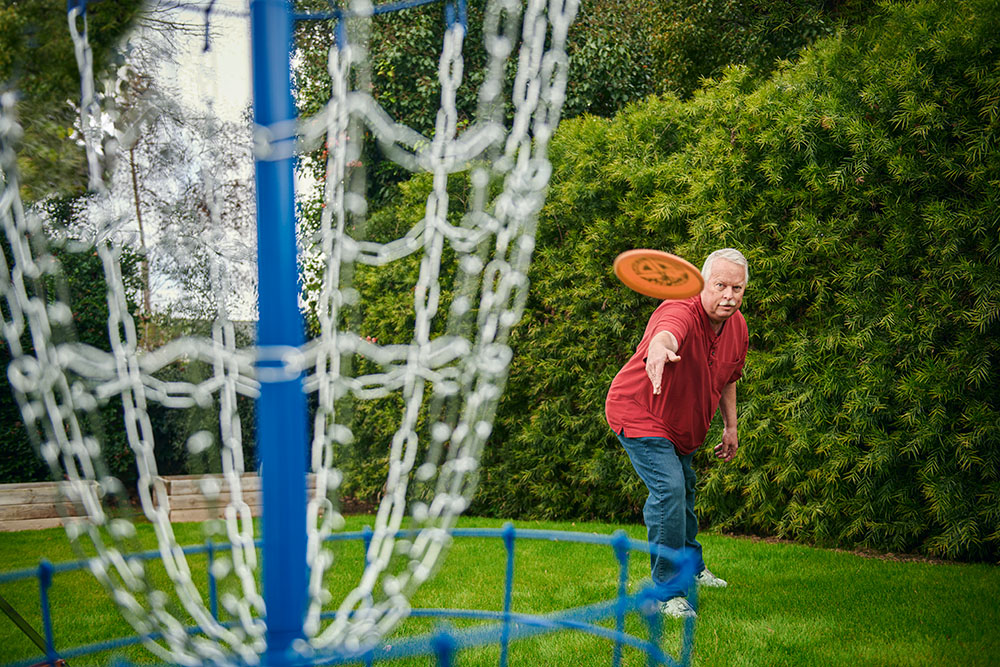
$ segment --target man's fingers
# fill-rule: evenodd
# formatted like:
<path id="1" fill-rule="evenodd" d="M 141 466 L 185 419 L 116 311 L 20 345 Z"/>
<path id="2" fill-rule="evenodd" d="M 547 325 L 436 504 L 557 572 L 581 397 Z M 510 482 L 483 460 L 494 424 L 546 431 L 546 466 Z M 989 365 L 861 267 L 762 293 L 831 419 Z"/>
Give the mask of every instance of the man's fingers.
<path id="1" fill-rule="evenodd" d="M 658 364 L 654 362 L 647 363 L 646 369 L 647 375 L 652 385 L 653 390 L 653 394 L 659 394 L 660 392 L 662 376 L 662 363 Z"/>
<path id="2" fill-rule="evenodd" d="M 734 458 L 738 445 L 734 444 L 728 444 L 725 442 L 720 442 L 714 449 L 716 456 L 727 462 Z"/>
<path id="3" fill-rule="evenodd" d="M 733 459 L 736 453 L 738 447 L 736 443 L 732 443 L 727 446 L 726 451 L 726 461 L 729 461 Z"/>

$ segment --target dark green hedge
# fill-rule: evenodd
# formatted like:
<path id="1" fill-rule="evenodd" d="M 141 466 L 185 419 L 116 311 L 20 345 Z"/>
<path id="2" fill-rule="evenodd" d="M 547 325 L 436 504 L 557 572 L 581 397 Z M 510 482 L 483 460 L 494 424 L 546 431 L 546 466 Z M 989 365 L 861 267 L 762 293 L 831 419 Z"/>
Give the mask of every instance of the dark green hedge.
<path id="1" fill-rule="evenodd" d="M 21 196 L 28 205 L 45 199 L 43 206 L 55 219 L 66 223 L 74 205 L 72 197 L 81 195 L 87 185 L 86 157 L 77 142 L 68 139 L 79 120 L 76 109 L 66 101 L 80 97 L 80 81 L 74 48 L 67 25 L 66 3 L 61 0 L 22 0 L 0 3 L 0 92 L 17 91 L 17 115 L 24 134 L 17 147 Z M 92 252 L 69 252 L 58 248 L 52 250 L 62 266 L 74 307 L 74 329 L 77 340 L 107 349 L 107 307 L 101 262 Z M 38 481 L 50 476 L 44 462 L 35 455 L 6 376 L 11 356 L 5 340 L 0 341 L 0 482 Z M 109 66 L 116 45 L 134 20 L 142 4 L 139 0 L 108 0 L 88 5 L 88 31 L 97 73 Z M 131 477 L 119 408 L 107 408 L 94 418 L 98 432 L 105 423 L 111 430 L 109 466 L 115 471 Z M 135 265 L 135 256 L 126 252 L 122 268 L 127 275 Z M 10 261 L 10 249 L 5 237 L 0 243 L 0 249 Z M 0 307 L 4 320 L 11 315 L 5 302 Z M 30 347 L 29 337 L 25 335 L 23 345 Z"/>
<path id="2" fill-rule="evenodd" d="M 60 266 L 60 279 L 48 278 L 37 286 L 29 281 L 29 290 L 38 289 L 38 297 L 54 300 L 57 296 L 72 307 L 74 315 L 72 329 L 56 329 L 56 340 L 74 340 L 110 353 L 107 290 L 102 262 L 93 248 L 71 250 L 58 243 L 51 243 L 48 249 Z M 219 471 L 219 456 L 189 454 L 186 444 L 190 435 L 199 430 L 208 430 L 219 443 L 219 400 L 217 394 L 212 404 L 205 408 L 169 409 L 154 401 L 147 406 L 156 446 L 155 455 L 159 474 L 176 474 Z M 9 347 L 4 339 L 0 344 L 0 444 L 0 483 L 50 480 L 52 473 L 37 452 L 10 386 L 7 373 L 11 358 Z M 131 487 L 138 477 L 135 458 L 124 430 L 124 414 L 121 400 L 113 397 L 91 414 L 84 415 L 87 426 L 101 439 L 106 469 Z M 160 318 L 155 323 L 154 331 L 163 339 L 188 335 L 211 336 L 211 322 Z M 213 370 L 203 362 L 179 361 L 160 371 L 157 376 L 164 381 L 202 382 Z M 246 465 L 249 470 L 255 466 L 253 399 L 239 396 L 237 406 L 242 421 Z M 126 247 L 120 255 L 120 267 L 127 294 L 139 294 L 140 257 Z M 44 203 L 44 209 L 50 219 L 64 226 L 71 221 L 80 200 L 70 198 L 53 198 Z M 237 344 L 242 347 L 252 343 L 249 332 L 237 331 Z M 9 266 L 13 263 L 8 240 L 2 239 L 0 247 Z M 0 299 L 0 313 L 6 322 L 12 319 L 6 299 Z M 22 335 L 21 346 L 30 354 L 34 354 L 30 334 Z M 130 312 L 137 313 L 136 303 L 129 301 Z"/>
<path id="3" fill-rule="evenodd" d="M 611 274 L 612 260 L 623 249 L 649 246 L 672 250 L 699 264 L 714 247 L 737 246 L 750 258 L 752 276 L 744 308 L 752 333 L 746 378 L 739 385 L 741 451 L 731 464 L 716 463 L 706 447 L 697 458 L 702 477 L 699 507 L 703 520 L 719 529 L 779 536 L 826 544 L 924 553 L 959 559 L 996 559 L 1000 553 L 1000 401 L 997 390 L 1000 314 L 995 292 L 1000 274 L 1000 135 L 1000 6 L 987 0 L 888 3 L 869 28 L 823 40 L 764 82 L 735 67 L 687 101 L 651 98 L 612 119 L 582 118 L 564 123 L 552 148 L 554 178 L 539 232 L 528 311 L 514 333 L 515 362 L 487 452 L 474 511 L 505 516 L 638 519 L 645 492 L 602 417 L 607 385 L 635 346 L 655 302 L 625 290 Z M 405 329 L 406 291 L 386 290 L 365 321 L 386 336 Z M 421 187 L 414 183 L 397 212 L 401 221 L 419 216 Z M 374 443 L 357 489 L 380 484 Z"/>
<path id="4" fill-rule="evenodd" d="M 57 327 L 54 333 L 55 340 L 74 340 L 109 352 L 111 348 L 108 339 L 108 302 L 102 262 L 94 249 L 74 251 L 53 243 L 48 249 L 60 265 L 61 276 L 59 280 L 47 279 L 38 286 L 28 280 L 29 290 L 39 289 L 37 296 L 51 300 L 57 297 L 73 307 L 73 326 L 65 330 Z M 0 483 L 50 480 L 52 473 L 39 455 L 22 420 L 22 414 L 10 387 L 8 369 L 12 356 L 6 339 L 0 339 L 0 470 Z M 134 458 L 128 444 L 123 425 L 124 414 L 121 402 L 112 401 L 84 417 L 89 428 L 102 439 L 107 467 L 110 472 L 127 482 L 135 481 L 137 475 Z M 120 257 L 123 279 L 128 290 L 136 290 L 139 260 L 137 255 L 125 249 Z M 71 213 L 74 203 L 73 199 L 51 199 L 44 206 L 53 219 L 65 221 Z M 27 354 L 34 354 L 30 332 L 25 331 L 20 342 Z M 0 303 L 0 312 L 5 321 L 11 321 L 11 313 L 5 298 Z M 10 248 L 5 237 L 0 244 L 9 266 L 13 264 Z"/>
<path id="5" fill-rule="evenodd" d="M 562 118 L 587 114 L 609 117 L 646 95 L 667 92 L 689 97 L 704 77 L 716 76 L 731 62 L 745 65 L 758 75 L 772 72 L 778 60 L 791 58 L 818 38 L 836 33 L 839 27 L 857 24 L 872 12 L 869 0 L 638 0 L 581 0 L 566 43 L 570 61 Z M 370 45 L 372 92 L 379 104 L 396 120 L 428 136 L 433 133 L 441 97 L 438 73 L 447 2 L 434 2 L 424 6 L 380 15 L 373 23 Z M 329 101 L 328 51 L 333 36 L 331 23 L 305 20 L 296 27 L 297 63 L 295 73 L 296 100 L 303 115 L 316 114 Z M 465 84 L 457 90 L 456 104 L 460 128 L 469 123 L 477 109 L 483 62 L 482 33 L 484 2 L 467 3 L 467 34 L 463 53 Z M 387 159 L 370 142 L 364 156 L 370 202 L 381 203 L 399 181 L 410 176 Z M 325 161 L 318 150 L 302 165 L 318 179 L 324 178 Z M 326 12 L 327 0 L 294 0 L 300 12 Z M 512 62 L 506 73 L 507 85 L 512 86 L 515 70 Z"/>
<path id="6" fill-rule="evenodd" d="M 75 252 L 56 246 L 49 249 L 59 262 L 62 276 L 59 286 L 51 279 L 46 286 L 46 296 L 51 299 L 58 291 L 74 312 L 73 331 L 66 334 L 72 339 L 109 352 L 107 291 L 102 263 L 93 249 Z M 158 474 L 168 475 L 219 471 L 221 464 L 216 448 L 193 456 L 186 447 L 189 436 L 201 429 L 212 433 L 216 443 L 221 441 L 219 422 L 220 401 L 217 393 L 209 406 L 183 409 L 167 408 L 155 401 L 147 405 L 152 430 Z M 52 473 L 38 454 L 25 427 L 7 376 L 11 355 L 5 340 L 0 345 L 0 452 L 0 483 L 49 480 Z M 107 470 L 131 487 L 138 477 L 135 459 L 124 430 L 124 414 L 121 400 L 114 396 L 92 414 L 87 415 L 88 425 L 101 440 Z M 256 464 L 254 405 L 253 399 L 239 395 L 236 406 L 241 419 L 246 469 L 253 469 Z M 212 374 L 212 369 L 207 363 L 181 360 L 160 371 L 156 376 L 161 380 L 200 383 Z M 156 333 L 164 339 L 187 335 L 211 337 L 211 322 L 161 318 L 156 321 Z M 139 256 L 125 249 L 120 257 L 122 276 L 129 294 L 139 294 Z M 49 210 L 58 216 L 66 213 L 73 200 L 49 201 Z M 237 345 L 242 348 L 253 343 L 248 332 L 237 330 Z M 31 353 L 31 339 L 26 333 L 21 344 Z M 9 310 L 4 300 L 0 305 L 4 318 L 9 319 Z M 9 259 L 9 248 L 4 240 L 0 247 Z M 130 311 L 137 312 L 137 306 L 130 301 Z"/>

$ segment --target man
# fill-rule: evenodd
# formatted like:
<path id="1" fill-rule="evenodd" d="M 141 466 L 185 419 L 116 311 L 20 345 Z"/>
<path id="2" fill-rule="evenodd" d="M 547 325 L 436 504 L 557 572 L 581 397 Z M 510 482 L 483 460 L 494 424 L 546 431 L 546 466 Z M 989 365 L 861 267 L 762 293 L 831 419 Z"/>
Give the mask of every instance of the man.
<path id="1" fill-rule="evenodd" d="M 741 377 L 748 346 L 748 326 L 739 310 L 749 277 L 747 261 L 739 251 L 727 248 L 710 253 L 703 266 L 704 288 L 699 295 L 683 300 L 665 301 L 652 313 L 636 352 L 613 379 L 606 401 L 606 419 L 626 450 L 634 467 L 650 493 L 643 508 L 648 542 L 677 550 L 688 549 L 697 557 L 698 585 L 721 587 L 727 584 L 705 568 L 701 546 L 697 540 L 698 522 L 695 513 L 695 474 L 690 464 L 696 449 L 702 444 L 715 411 L 721 408 L 724 427 L 721 443 L 715 447 L 715 455 L 728 463 L 738 449 L 736 394 L 736 381 Z M 673 569 L 669 560 L 656 554 L 651 555 L 652 578 L 657 587 L 661 614 L 679 617 L 696 615 L 686 598 L 687 590 L 670 581 Z"/>

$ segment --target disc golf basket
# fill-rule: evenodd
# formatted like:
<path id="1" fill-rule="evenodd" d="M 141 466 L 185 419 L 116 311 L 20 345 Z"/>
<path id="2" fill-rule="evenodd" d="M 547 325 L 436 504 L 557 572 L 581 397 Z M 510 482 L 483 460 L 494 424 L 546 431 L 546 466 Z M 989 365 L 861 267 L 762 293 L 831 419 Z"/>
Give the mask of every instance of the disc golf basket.
<path id="1" fill-rule="evenodd" d="M 42 603 L 44 655 L 26 665 L 142 642 L 163 661 L 182 665 L 294 665 L 370 663 L 424 653 L 448 665 L 457 649 L 499 643 L 504 665 L 511 640 L 558 630 L 580 630 L 610 639 L 616 665 L 626 644 L 644 651 L 652 665 L 675 662 L 659 649 L 660 620 L 648 591 L 626 592 L 628 553 L 651 548 L 622 536 L 455 529 L 475 490 L 479 462 L 507 376 L 511 353 L 507 337 L 523 311 L 536 222 L 548 181 L 547 144 L 559 120 L 567 75 L 566 34 L 576 12 L 576 0 L 487 0 L 483 15 L 485 62 L 475 119 L 461 130 L 455 97 L 464 79 L 465 5 L 445 0 L 447 22 L 439 65 L 441 97 L 434 134 L 428 138 L 398 123 L 378 104 L 368 88 L 367 42 L 376 16 L 425 2 L 375 6 L 358 0 L 320 15 L 293 15 L 284 0 L 251 0 L 257 205 L 258 323 L 256 345 L 239 349 L 219 284 L 219 307 L 210 336 L 180 338 L 144 351 L 128 306 L 119 258 L 128 239 L 122 218 L 95 222 L 91 241 L 106 273 L 110 353 L 74 341 L 71 304 L 54 295 L 61 271 L 48 243 L 46 220 L 21 204 L 15 154 L 18 131 L 13 95 L 4 96 L 0 110 L 1 218 L 7 246 L 0 258 L 4 333 L 13 355 L 8 374 L 29 433 L 81 519 L 66 522 L 66 533 L 85 559 L 0 575 L 0 583 L 37 575 Z M 511 603 L 515 537 L 609 545 L 621 566 L 617 597 L 603 603 L 543 616 L 514 613 Z M 181 547 L 170 521 L 171 499 L 157 470 L 152 405 L 181 410 L 217 406 L 214 427 L 189 434 L 188 450 L 215 457 L 222 475 L 201 478 L 201 492 L 222 507 L 222 520 L 205 522 L 206 544 Z M 344 474 L 334 464 L 337 449 L 352 445 L 352 405 L 389 396 L 399 399 L 398 423 L 387 449 L 386 483 L 372 529 L 345 534 L 337 503 Z M 492 537 L 505 541 L 507 574 L 502 611 L 413 610 L 410 598 L 435 572 L 455 537 Z M 423 220 L 392 241 L 372 241 L 360 236 L 367 210 L 362 180 L 353 177 L 368 134 L 384 154 L 406 169 L 433 175 Z M 58 647 L 47 604 L 53 574 L 85 568 L 103 585 L 136 635 L 86 647 Z M 299 277 L 294 192 L 296 155 L 321 144 L 327 147 L 322 223 L 316 238 L 323 264 L 317 315 L 320 334 L 307 342 L 299 307 Z M 414 328 L 404 343 L 378 344 L 353 328 L 367 295 L 353 282 L 357 267 L 378 269 L 408 257 L 419 258 L 419 274 L 412 293 Z M 112 198 L 103 178 L 128 128 L 108 134 L 109 114 L 96 90 L 87 33 L 87 0 L 69 0 L 68 17 L 81 74 L 79 137 L 86 148 L 92 197 Z M 332 95 L 324 108 L 312 118 L 297 119 L 290 91 L 290 49 L 293 21 L 334 21 L 336 39 L 327 56 Z M 136 468 L 141 512 L 155 530 L 158 548 L 150 553 L 138 547 L 135 526 L 124 511 L 128 491 L 109 471 L 93 412 L 110 402 L 119 403 Z M 237 396 L 255 398 L 262 501 L 259 539 L 250 509 Z M 328 583 L 335 576 L 333 544 L 347 540 L 363 542 L 364 567 L 352 589 L 336 600 Z M 481 627 L 384 642 L 404 618 L 418 615 L 484 620 Z M 178 381 L 164 371 L 181 362 L 210 369 L 202 381 Z M 451 210 L 448 182 L 468 178 L 467 209 Z M 648 640 L 624 633 L 624 618 L 634 612 L 648 621 Z M 195 554 L 209 558 L 207 582 L 195 582 L 187 558 Z M 694 625 L 687 620 L 679 660 L 689 661 Z M 680 577 L 693 577 L 691 562 L 674 556 Z M 504 74 L 517 66 L 513 84 L 508 91 Z M 196 5 L 210 17 L 214 2 Z M 224 283 L 225 271 L 219 267 L 212 280 Z"/>

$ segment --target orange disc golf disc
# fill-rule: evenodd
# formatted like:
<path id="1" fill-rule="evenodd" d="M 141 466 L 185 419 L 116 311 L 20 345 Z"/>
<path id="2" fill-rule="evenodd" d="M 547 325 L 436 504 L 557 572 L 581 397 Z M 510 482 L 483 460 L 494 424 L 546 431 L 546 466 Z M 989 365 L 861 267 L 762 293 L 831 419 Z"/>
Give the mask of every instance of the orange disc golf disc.
<path id="1" fill-rule="evenodd" d="M 660 299 L 683 299 L 700 293 L 704 283 L 701 273 L 694 265 L 680 257 L 666 252 L 650 249 L 633 249 L 620 254 L 615 260 L 613 266 L 616 276 L 628 287 L 641 294 Z"/>

